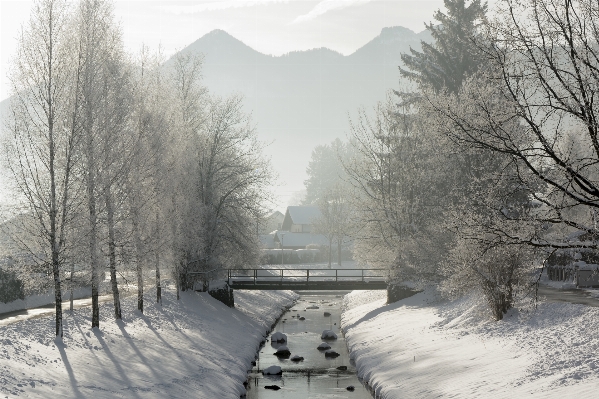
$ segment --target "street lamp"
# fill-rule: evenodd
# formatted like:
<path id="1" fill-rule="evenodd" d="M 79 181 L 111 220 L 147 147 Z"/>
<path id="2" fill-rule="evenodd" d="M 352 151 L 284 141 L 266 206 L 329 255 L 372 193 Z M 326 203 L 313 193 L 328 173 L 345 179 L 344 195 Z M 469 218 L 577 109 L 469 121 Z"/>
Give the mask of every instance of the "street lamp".
<path id="1" fill-rule="evenodd" d="M 280 234 L 281 236 L 281 242 L 282 260 L 282 267 L 284 263 L 284 237 L 285 233 L 281 232 Z"/>

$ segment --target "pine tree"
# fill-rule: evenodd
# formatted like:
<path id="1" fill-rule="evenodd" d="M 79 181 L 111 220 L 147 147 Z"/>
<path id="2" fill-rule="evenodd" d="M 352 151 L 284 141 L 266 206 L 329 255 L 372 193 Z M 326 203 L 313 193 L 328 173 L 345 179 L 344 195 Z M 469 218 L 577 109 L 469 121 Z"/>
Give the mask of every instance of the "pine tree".
<path id="1" fill-rule="evenodd" d="M 421 42 L 422 52 L 410 48 L 411 54 L 403 53 L 401 57 L 407 69 L 399 67 L 401 76 L 415 82 L 421 87 L 431 86 L 437 92 L 443 88 L 452 93 L 457 92 L 465 77 L 476 71 L 479 65 L 476 48 L 469 39 L 476 33 L 477 29 L 484 20 L 487 9 L 487 2 L 481 4 L 481 0 L 471 0 L 467 6 L 467 0 L 443 0 L 448 13 L 444 13 L 438 10 L 433 17 L 439 22 L 436 26 L 432 22 L 426 25 L 434 40 L 433 44 Z"/>

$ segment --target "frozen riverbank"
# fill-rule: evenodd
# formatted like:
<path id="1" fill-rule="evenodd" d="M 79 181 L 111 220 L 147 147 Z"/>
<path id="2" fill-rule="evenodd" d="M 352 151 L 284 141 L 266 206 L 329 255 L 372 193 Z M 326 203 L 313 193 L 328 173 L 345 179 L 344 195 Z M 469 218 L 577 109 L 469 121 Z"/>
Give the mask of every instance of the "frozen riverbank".
<path id="1" fill-rule="evenodd" d="M 355 291 L 345 297 L 342 325 L 358 374 L 374 388 L 377 398 L 436 397 L 500 398 L 527 397 L 559 398 L 568 397 L 594 397 L 599 383 L 599 338 L 596 333 L 599 327 L 599 309 L 575 304 L 541 302 L 536 311 L 524 312 L 512 311 L 500 322 L 489 320 L 474 301 L 466 299 L 450 303 L 436 299 L 429 290 L 390 305 L 385 304 L 385 292 Z"/>
<path id="2" fill-rule="evenodd" d="M 112 398 L 116 397 L 151 398 L 177 397 L 222 398 L 234 398 L 245 392 L 243 385 L 263 336 L 286 307 L 291 305 L 297 296 L 293 292 L 269 291 L 235 292 L 236 309 L 230 309 L 205 293 L 186 292 L 178 302 L 170 291 L 166 293 L 162 307 L 148 300 L 143 315 L 135 310 L 136 298 L 126 298 L 123 302 L 123 322 L 110 321 L 112 311 L 110 303 L 101 305 L 101 329 L 90 329 L 90 308 L 76 309 L 72 315 L 65 311 L 65 334 L 62 342 L 55 342 L 53 335 L 53 317 L 46 317 L 23 321 L 0 328 L 0 396 L 19 397 Z M 148 293 L 147 300 L 153 295 Z"/>

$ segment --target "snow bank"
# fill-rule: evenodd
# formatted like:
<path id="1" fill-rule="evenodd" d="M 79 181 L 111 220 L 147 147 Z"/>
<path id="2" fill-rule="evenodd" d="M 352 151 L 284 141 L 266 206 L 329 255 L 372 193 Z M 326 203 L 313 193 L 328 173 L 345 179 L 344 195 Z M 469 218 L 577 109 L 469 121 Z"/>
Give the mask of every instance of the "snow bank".
<path id="1" fill-rule="evenodd" d="M 536 311 L 526 312 L 513 310 L 500 322 L 489 320 L 487 311 L 475 299 L 467 298 L 454 302 L 440 301 L 430 289 L 414 296 L 386 306 L 385 292 L 369 291 L 355 291 L 345 297 L 342 324 L 351 357 L 355 362 L 358 373 L 376 392 L 377 398 L 434 397 L 502 398 L 525 397 L 553 398 L 576 397 L 594 397 L 599 383 L 599 358 L 596 351 L 599 347 L 599 339 L 596 333 L 599 327 L 599 308 L 563 303 L 540 303 Z"/>
<path id="2" fill-rule="evenodd" d="M 91 313 L 89 308 L 76 309 L 73 315 L 65 311 L 65 338 L 54 342 L 52 317 L 32 319 L 0 327 L 0 397 L 26 397 L 111 398 L 118 397 L 161 398 L 167 397 L 238 398 L 245 390 L 242 384 L 263 338 L 284 308 L 292 304 L 297 295 L 288 291 L 235 291 L 236 309 L 230 309 L 206 293 L 184 292 L 179 302 L 175 299 L 171 290 L 163 293 L 163 307 L 154 303 L 152 291 L 147 294 L 144 315 L 136 311 L 136 297 L 125 298 L 123 302 L 123 322 L 111 321 L 112 308 L 110 303 L 101 304 L 101 329 L 89 329 Z"/>

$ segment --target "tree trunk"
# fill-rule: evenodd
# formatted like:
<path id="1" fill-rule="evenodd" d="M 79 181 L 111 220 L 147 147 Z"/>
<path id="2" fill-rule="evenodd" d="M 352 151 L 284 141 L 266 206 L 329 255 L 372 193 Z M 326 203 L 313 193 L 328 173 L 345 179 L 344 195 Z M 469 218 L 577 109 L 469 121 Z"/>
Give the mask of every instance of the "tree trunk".
<path id="1" fill-rule="evenodd" d="M 133 210 L 133 234 L 134 236 L 135 250 L 136 268 L 138 292 L 137 309 L 143 313 L 143 286 L 142 253 L 142 245 L 139 228 L 139 212 L 137 208 L 136 209 L 137 203 Z"/>
<path id="2" fill-rule="evenodd" d="M 63 337 L 62 306 L 62 302 L 61 283 L 60 276 L 58 251 L 55 248 L 52 252 L 52 265 L 54 282 L 55 296 L 56 325 L 56 336 Z"/>
<path id="3" fill-rule="evenodd" d="M 70 311 L 72 314 L 74 307 L 74 296 L 73 289 L 74 269 L 74 263 L 71 263 L 70 278 L 70 300 L 69 298 L 70 304 Z"/>
<path id="4" fill-rule="evenodd" d="M 156 287 L 157 303 L 162 304 L 161 295 L 161 289 L 160 266 L 160 253 L 158 248 L 158 244 L 156 244 L 155 255 L 155 260 L 156 282 Z M 158 243 L 160 239 L 160 219 L 158 211 L 156 217 L 156 243 Z"/>
<path id="5" fill-rule="evenodd" d="M 63 337 L 62 320 L 62 298 L 60 272 L 59 244 L 57 238 L 57 203 L 55 165 L 55 153 L 56 151 L 54 139 L 54 93 L 52 92 L 53 66 L 52 62 L 53 58 L 53 19 L 49 18 L 49 23 L 50 37 L 49 35 L 48 74 L 47 95 L 48 114 L 47 118 L 48 128 L 48 134 L 50 186 L 50 239 L 52 263 L 52 269 L 54 281 L 56 317 L 56 336 Z"/>
<path id="6" fill-rule="evenodd" d="M 329 244 L 328 259 L 328 268 L 331 268 L 332 262 L 332 240 L 333 239 L 329 240 Z"/>
<path id="7" fill-rule="evenodd" d="M 116 272 L 116 247 L 114 229 L 114 212 L 112 200 L 112 194 L 109 186 L 107 186 L 105 196 L 107 217 L 108 233 L 109 261 L 111 285 L 112 289 L 114 306 L 114 311 L 115 319 L 120 320 L 122 316 L 119 291 L 118 286 Z"/>
<path id="8" fill-rule="evenodd" d="M 341 266 L 342 264 L 342 241 L 340 238 L 337 243 L 338 255 L 338 265 Z"/>
<path id="9" fill-rule="evenodd" d="M 160 257 L 158 252 L 156 252 L 156 281 L 157 299 L 157 303 L 162 304 L 161 293 L 161 281 L 159 264 L 160 262 Z"/>

